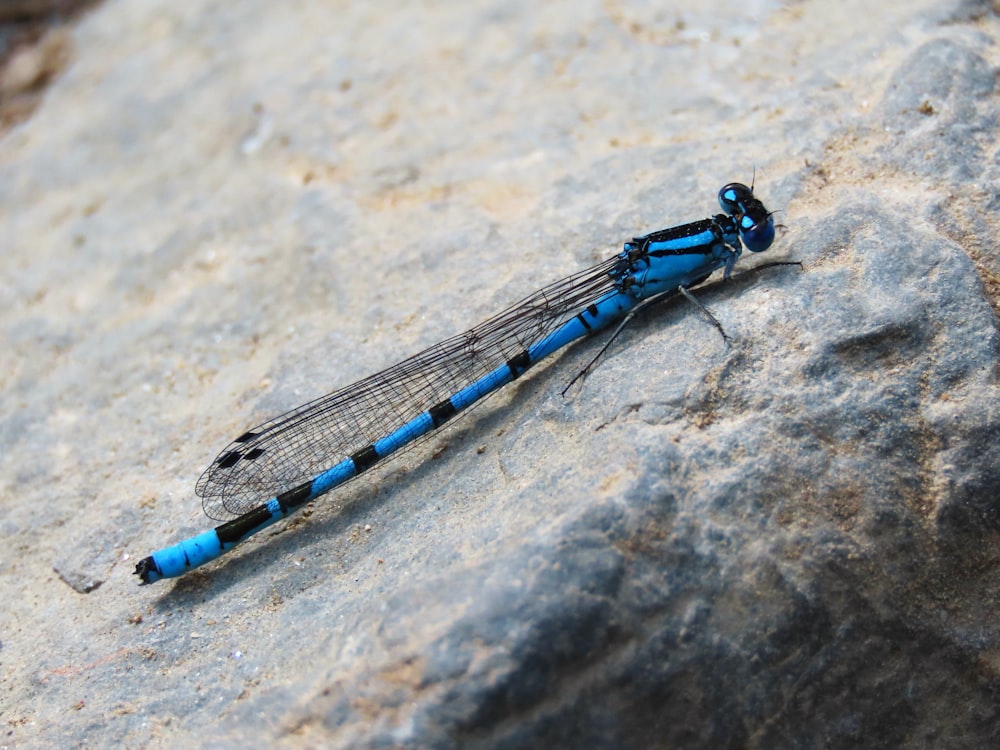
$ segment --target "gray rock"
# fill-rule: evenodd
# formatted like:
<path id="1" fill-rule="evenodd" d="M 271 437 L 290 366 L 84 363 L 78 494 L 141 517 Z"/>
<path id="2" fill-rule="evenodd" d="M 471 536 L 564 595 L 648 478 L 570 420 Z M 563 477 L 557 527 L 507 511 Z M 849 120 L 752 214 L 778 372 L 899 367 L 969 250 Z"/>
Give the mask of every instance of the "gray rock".
<path id="1" fill-rule="evenodd" d="M 164 747 L 990 748 L 1000 733 L 997 607 L 1000 511 L 996 215 L 998 118 L 993 53 L 1000 27 L 988 3 L 744 5 L 682 12 L 634 3 L 606 4 L 303 7 L 119 4 L 98 8 L 73 30 L 76 59 L 32 118 L 2 139 L 1 333 L 11 353 L 0 373 L 0 581 L 5 745 Z M 699 311 L 681 298 L 646 311 L 628 326 L 581 385 L 560 393 L 604 341 L 583 341 L 517 382 L 453 427 L 203 570 L 140 590 L 131 571 L 138 557 L 207 528 L 192 486 L 225 441 L 256 423 L 396 361 L 489 315 L 541 285 L 614 253 L 632 235 L 712 214 L 718 186 L 755 173 L 757 192 L 785 227 L 772 251 L 740 262 L 802 261 L 707 284 L 696 293 L 729 333 L 728 346 Z"/>

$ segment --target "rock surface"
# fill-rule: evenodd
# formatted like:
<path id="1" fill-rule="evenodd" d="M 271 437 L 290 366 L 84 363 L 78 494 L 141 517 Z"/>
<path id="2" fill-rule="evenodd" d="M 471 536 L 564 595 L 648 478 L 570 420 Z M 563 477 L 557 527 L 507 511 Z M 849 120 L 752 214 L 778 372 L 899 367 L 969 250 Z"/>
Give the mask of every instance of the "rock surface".
<path id="1" fill-rule="evenodd" d="M 1000 737 L 1000 393 L 998 377 L 998 14 L 988 2 L 715 3 L 709 12 L 644 2 L 407 4 L 141 3 L 126 0 L 98 7 L 72 30 L 73 60 L 33 116 L 0 139 L 0 331 L 7 353 L 0 368 L 0 710 L 4 747 L 213 747 L 986 748 Z M 201 514 L 193 482 L 221 447 L 249 426 L 394 362 L 495 312 L 538 287 L 616 252 L 631 235 L 711 215 L 719 186 L 756 175 L 757 192 L 785 227 L 771 252 L 741 262 L 803 261 L 709 285 L 697 294 L 730 334 L 730 346 L 682 299 L 651 310 L 628 327 L 581 386 L 559 393 L 602 341 L 571 347 L 445 432 L 200 572 L 140 590 L 131 571 L 140 556 L 212 526 Z"/>

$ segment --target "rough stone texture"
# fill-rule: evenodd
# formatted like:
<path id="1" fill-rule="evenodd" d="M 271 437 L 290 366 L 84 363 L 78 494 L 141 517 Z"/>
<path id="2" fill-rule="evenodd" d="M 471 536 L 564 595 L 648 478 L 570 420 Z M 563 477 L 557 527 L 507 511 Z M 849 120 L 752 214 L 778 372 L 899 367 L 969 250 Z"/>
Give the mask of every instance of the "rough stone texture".
<path id="1" fill-rule="evenodd" d="M 980 748 L 1000 745 L 1000 392 L 998 388 L 998 13 L 986 2 L 720 2 L 703 11 L 643 2 L 379 4 L 142 3 L 123 0 L 98 7 L 73 30 L 74 59 L 33 116 L 0 140 L 0 329 L 6 352 L 0 368 L 0 710 L 3 747 L 212 747 Z M 719 185 L 755 174 L 758 193 L 786 228 L 765 259 L 800 259 L 805 266 L 770 269 L 700 291 L 733 340 L 729 347 L 688 303 L 669 303 L 635 320 L 582 385 L 561 398 L 562 387 L 602 344 L 593 340 L 571 348 L 441 435 L 199 573 L 141 590 L 130 572 L 139 556 L 209 527 L 192 492 L 197 475 L 231 437 L 265 418 L 384 366 L 481 319 L 537 287 L 616 251 L 630 235 L 712 214 Z"/>

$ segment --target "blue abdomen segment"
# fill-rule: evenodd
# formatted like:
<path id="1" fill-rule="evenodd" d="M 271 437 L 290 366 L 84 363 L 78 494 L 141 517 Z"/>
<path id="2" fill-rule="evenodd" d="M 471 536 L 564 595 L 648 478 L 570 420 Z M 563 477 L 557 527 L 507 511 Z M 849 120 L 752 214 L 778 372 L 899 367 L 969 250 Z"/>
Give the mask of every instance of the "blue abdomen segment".
<path id="1" fill-rule="evenodd" d="M 158 551 L 137 563 L 136 572 L 144 583 L 152 583 L 163 578 L 177 577 L 219 557 L 241 541 L 271 525 L 287 515 L 291 509 L 283 507 L 277 498 L 273 498 L 264 505 L 232 521 L 174 545 Z"/>
<path id="2" fill-rule="evenodd" d="M 139 563 L 136 570 L 144 583 L 151 583 L 163 578 L 176 577 L 210 561 L 215 559 L 225 552 L 214 529 L 172 546 L 159 550 Z"/>
<path id="3" fill-rule="evenodd" d="M 356 475 L 356 467 L 355 462 L 351 459 L 345 459 L 326 471 L 318 475 L 312 482 L 310 487 L 309 496 L 305 501 L 306 502 L 330 490 Z"/>
<path id="4" fill-rule="evenodd" d="M 556 330 L 527 349 L 527 353 L 531 364 L 537 362 L 574 341 L 603 328 L 627 314 L 637 303 L 638 299 L 628 294 L 615 290 L 586 307 Z"/>

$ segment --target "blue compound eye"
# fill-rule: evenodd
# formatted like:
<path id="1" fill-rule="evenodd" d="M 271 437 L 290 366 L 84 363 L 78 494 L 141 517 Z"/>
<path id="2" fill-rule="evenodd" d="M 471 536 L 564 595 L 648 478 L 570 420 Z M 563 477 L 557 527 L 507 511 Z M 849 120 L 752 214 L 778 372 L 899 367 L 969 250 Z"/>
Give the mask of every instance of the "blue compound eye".
<path id="1" fill-rule="evenodd" d="M 753 195 L 752 189 L 740 183 L 730 183 L 722 188 L 719 193 L 719 202 L 722 208 L 729 214 L 735 216 L 746 212 L 745 206 L 747 202 L 756 201 Z"/>
<path id="2" fill-rule="evenodd" d="M 761 252 L 770 248 L 775 236 L 775 230 L 772 216 L 768 213 L 763 221 L 755 221 L 749 214 L 744 214 L 739 220 L 739 229 L 742 241 L 745 247 L 752 252 Z"/>
<path id="3" fill-rule="evenodd" d="M 730 183 L 721 189 L 719 195 L 720 205 L 727 213 L 736 218 L 742 242 L 747 249 L 753 252 L 761 252 L 769 248 L 775 237 L 773 218 L 764 206 L 753 194 L 752 188 L 740 183 Z"/>

